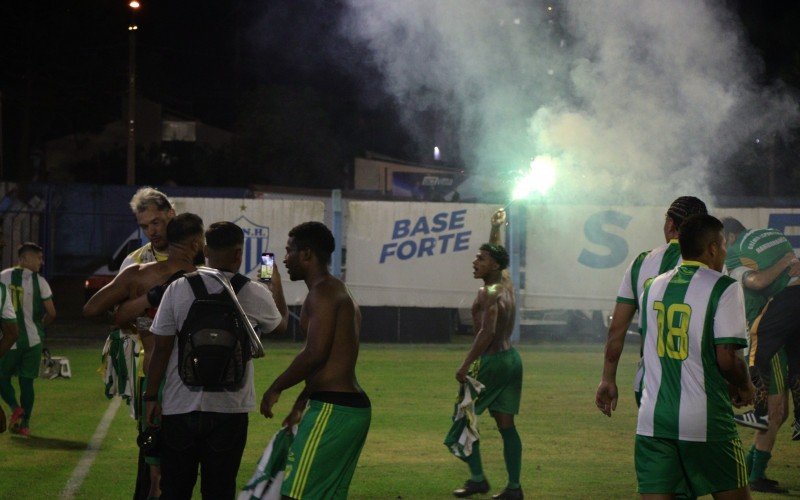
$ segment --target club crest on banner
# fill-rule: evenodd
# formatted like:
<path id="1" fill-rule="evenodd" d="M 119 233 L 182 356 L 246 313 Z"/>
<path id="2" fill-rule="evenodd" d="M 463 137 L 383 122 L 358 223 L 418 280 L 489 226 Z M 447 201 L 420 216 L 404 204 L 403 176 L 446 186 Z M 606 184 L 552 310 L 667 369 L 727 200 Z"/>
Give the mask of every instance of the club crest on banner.
<path id="1" fill-rule="evenodd" d="M 244 216 L 241 216 L 233 222 L 242 228 L 245 237 L 244 242 L 242 270 L 243 274 L 250 275 L 259 265 L 261 253 L 266 252 L 269 244 L 269 235 L 270 231 L 269 227 L 260 225 L 253 222 Z"/>

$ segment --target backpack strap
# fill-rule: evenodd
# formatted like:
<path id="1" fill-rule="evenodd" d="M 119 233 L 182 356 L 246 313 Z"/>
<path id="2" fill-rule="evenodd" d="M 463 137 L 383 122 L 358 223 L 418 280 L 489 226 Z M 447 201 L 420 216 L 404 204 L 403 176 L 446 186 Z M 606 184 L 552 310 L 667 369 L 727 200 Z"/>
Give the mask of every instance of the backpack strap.
<path id="1" fill-rule="evenodd" d="M 234 291 L 237 295 L 246 284 L 251 281 L 249 278 L 237 272 L 230 280 L 232 287 Z"/>
<path id="2" fill-rule="evenodd" d="M 189 283 L 196 298 L 204 298 L 209 295 L 204 283 L 201 275 L 197 272 L 185 275 L 185 277 Z"/>

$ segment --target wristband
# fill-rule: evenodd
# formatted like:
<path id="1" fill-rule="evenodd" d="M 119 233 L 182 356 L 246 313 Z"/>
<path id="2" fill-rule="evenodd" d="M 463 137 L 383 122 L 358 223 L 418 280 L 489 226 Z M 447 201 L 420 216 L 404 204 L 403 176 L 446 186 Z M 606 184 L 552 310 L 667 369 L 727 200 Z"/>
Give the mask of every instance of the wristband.
<path id="1" fill-rule="evenodd" d="M 157 400 L 157 396 L 155 395 L 149 395 L 146 393 L 145 392 L 142 396 L 142 401 L 147 402 L 156 402 Z"/>

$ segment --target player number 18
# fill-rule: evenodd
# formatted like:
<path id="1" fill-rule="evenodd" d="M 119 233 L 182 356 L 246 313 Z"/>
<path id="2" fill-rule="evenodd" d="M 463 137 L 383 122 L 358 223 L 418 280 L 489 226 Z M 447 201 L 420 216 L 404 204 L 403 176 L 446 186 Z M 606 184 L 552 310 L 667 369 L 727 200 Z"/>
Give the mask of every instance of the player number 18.
<path id="1" fill-rule="evenodd" d="M 684 361 L 688 356 L 688 332 L 691 314 L 691 307 L 687 304 L 681 303 L 671 304 L 667 309 L 662 301 L 655 301 L 653 307 L 657 314 L 657 324 L 658 328 L 657 343 L 657 352 L 658 356 L 663 358 L 666 354 L 669 358 Z"/>

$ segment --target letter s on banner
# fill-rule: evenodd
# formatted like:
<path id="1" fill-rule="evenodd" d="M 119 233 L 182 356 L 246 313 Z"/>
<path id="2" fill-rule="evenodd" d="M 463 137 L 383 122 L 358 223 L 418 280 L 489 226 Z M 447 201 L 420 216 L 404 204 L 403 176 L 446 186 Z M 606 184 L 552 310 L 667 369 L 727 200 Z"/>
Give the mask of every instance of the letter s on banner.
<path id="1" fill-rule="evenodd" d="M 609 210 L 594 214 L 588 217 L 584 226 L 584 233 L 587 240 L 598 245 L 608 248 L 609 252 L 605 255 L 598 254 L 584 248 L 578 258 L 578 262 L 590 268 L 602 269 L 613 268 L 624 262 L 628 254 L 628 246 L 626 240 L 618 235 L 607 232 L 602 228 L 607 223 L 625 229 L 633 217 L 614 210 Z"/>

